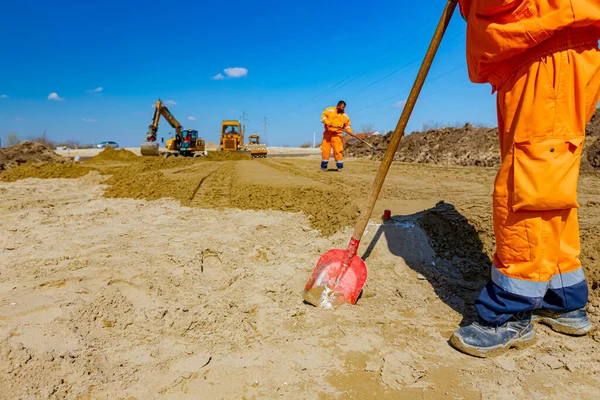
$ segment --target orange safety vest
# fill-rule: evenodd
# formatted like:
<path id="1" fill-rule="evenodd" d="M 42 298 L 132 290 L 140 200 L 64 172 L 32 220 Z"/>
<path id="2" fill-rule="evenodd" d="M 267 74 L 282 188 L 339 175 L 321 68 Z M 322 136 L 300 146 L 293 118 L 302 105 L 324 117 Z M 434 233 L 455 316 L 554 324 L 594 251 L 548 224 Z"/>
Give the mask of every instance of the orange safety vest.
<path id="1" fill-rule="evenodd" d="M 461 13 L 467 22 L 467 60 L 470 80 L 475 83 L 491 83 L 495 91 L 513 71 L 531 60 L 531 54 L 527 54 L 529 50 L 554 37 L 557 32 L 568 29 L 573 31 L 568 40 L 558 44 L 547 45 L 555 51 L 559 51 L 600 40 L 600 0 L 567 0 L 553 1 L 531 0 L 459 0 Z"/>
<path id="2" fill-rule="evenodd" d="M 342 135 L 344 131 L 352 133 L 351 123 L 349 116 L 345 112 L 341 114 L 337 112 L 337 107 L 329 107 L 324 110 L 321 117 L 321 122 L 325 125 L 326 129 L 325 133 L 327 134 Z"/>

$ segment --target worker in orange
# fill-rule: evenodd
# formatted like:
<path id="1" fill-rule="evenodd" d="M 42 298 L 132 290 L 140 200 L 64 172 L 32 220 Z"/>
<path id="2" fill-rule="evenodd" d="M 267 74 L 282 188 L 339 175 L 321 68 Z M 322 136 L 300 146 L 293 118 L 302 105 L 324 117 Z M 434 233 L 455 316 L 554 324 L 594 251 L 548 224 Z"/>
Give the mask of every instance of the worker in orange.
<path id="1" fill-rule="evenodd" d="M 585 138 L 585 128 L 598 104 L 600 93 L 600 1 L 565 0 L 561 1 L 519 0 L 509 2 L 493 0 L 459 0 L 461 13 L 467 24 L 467 60 L 470 79 L 475 83 L 489 83 L 496 94 L 500 149 L 502 162 L 495 181 L 493 196 L 493 219 L 496 247 L 490 279 L 475 302 L 478 317 L 477 321 L 456 331 L 450 341 L 455 348 L 473 356 L 486 357 L 503 353 L 512 347 L 521 348 L 531 344 L 536 336 L 531 322 L 538 321 L 550 326 L 554 331 L 573 336 L 584 335 L 592 329 L 586 310 L 588 289 L 580 258 L 577 192 L 581 152 Z"/>
<path id="2" fill-rule="evenodd" d="M 321 145 L 322 153 L 321 171 L 327 171 L 331 150 L 333 148 L 334 157 L 338 171 L 343 170 L 343 145 L 342 135 L 345 131 L 352 133 L 350 118 L 345 112 L 346 103 L 343 101 L 339 101 L 336 107 L 332 107 L 326 108 L 322 114 L 321 121 L 324 125 L 324 133 L 323 140 Z"/>

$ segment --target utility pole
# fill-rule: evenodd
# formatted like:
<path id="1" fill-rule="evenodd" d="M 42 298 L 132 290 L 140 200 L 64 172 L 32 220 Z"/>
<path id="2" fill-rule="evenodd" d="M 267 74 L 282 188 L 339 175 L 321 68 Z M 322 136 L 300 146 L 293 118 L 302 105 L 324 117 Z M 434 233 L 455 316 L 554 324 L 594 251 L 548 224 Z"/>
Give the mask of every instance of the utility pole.
<path id="1" fill-rule="evenodd" d="M 313 148 L 316 148 L 316 132 L 313 132 Z"/>
<path id="2" fill-rule="evenodd" d="M 266 146 L 268 144 L 267 135 L 267 126 L 269 125 L 268 120 L 269 119 L 265 116 L 263 121 L 264 125 L 264 138 L 263 142 L 265 143 Z"/>
<path id="3" fill-rule="evenodd" d="M 242 116 L 241 115 L 240 119 L 242 123 L 242 125 L 244 125 L 245 126 L 248 121 L 249 121 L 247 117 L 247 115 L 245 111 L 243 111 Z"/>

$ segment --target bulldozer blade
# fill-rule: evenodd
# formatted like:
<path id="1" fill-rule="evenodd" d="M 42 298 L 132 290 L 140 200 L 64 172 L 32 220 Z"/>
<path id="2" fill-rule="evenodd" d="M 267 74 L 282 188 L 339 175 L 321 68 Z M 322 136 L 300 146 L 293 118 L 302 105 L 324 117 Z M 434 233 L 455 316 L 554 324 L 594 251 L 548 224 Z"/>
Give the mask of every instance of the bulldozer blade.
<path id="1" fill-rule="evenodd" d="M 160 154 L 159 151 L 159 143 L 155 142 L 145 142 L 141 144 L 140 149 L 142 155 L 145 156 L 157 156 Z"/>

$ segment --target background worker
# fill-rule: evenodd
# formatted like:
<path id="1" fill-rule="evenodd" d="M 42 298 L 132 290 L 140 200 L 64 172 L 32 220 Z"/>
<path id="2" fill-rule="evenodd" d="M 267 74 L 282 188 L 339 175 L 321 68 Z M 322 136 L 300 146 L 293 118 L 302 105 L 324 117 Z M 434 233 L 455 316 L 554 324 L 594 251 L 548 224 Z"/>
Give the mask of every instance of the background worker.
<path id="1" fill-rule="evenodd" d="M 343 145 L 342 134 L 346 131 L 352 133 L 351 123 L 349 118 L 345 111 L 346 103 L 343 101 L 339 101 L 336 107 L 332 107 L 326 108 L 322 114 L 321 120 L 324 125 L 324 133 L 323 140 L 321 145 L 322 153 L 321 171 L 327 171 L 331 150 L 333 147 L 334 158 L 336 162 L 336 167 L 340 172 L 343 168 Z"/>
<path id="2" fill-rule="evenodd" d="M 467 57 L 470 80 L 475 83 L 490 83 L 497 94 L 497 107 L 500 147 L 502 162 L 495 183 L 493 197 L 493 215 L 496 250 L 490 280 L 475 301 L 479 321 L 456 331 L 450 341 L 453 346 L 468 354 L 483 357 L 501 354 L 511 347 L 524 347 L 534 341 L 533 320 L 539 320 L 558 332 L 571 335 L 583 335 L 593 329 L 585 311 L 588 295 L 588 289 L 580 259 L 580 243 L 577 210 L 577 189 L 581 153 L 585 136 L 585 128 L 598 104 L 600 93 L 600 1 L 565 0 L 557 1 L 528 0 L 508 2 L 492 0 L 459 0 L 461 13 L 467 22 Z"/>

